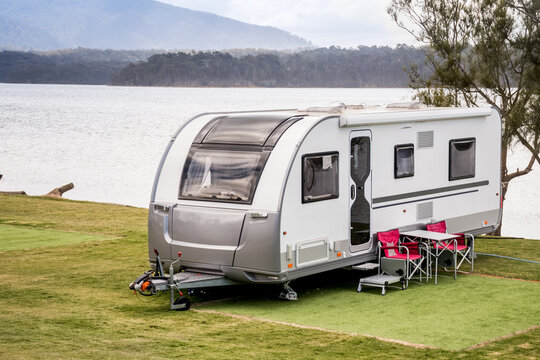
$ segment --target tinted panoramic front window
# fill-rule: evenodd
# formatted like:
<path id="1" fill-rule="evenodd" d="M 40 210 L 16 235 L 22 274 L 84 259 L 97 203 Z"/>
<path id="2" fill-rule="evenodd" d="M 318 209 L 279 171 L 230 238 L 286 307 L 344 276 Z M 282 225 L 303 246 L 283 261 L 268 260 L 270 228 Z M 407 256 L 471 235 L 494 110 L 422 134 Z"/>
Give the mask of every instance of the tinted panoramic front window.
<path id="1" fill-rule="evenodd" d="M 475 148 L 476 140 L 473 138 L 468 138 L 466 139 L 460 139 L 450 140 L 449 145 L 449 180 L 454 180 L 472 177 L 475 177 Z"/>
<path id="2" fill-rule="evenodd" d="M 287 119 L 287 117 L 275 115 L 260 115 L 256 117 L 244 115 L 245 116 L 238 115 L 225 117 L 219 120 L 215 126 L 209 131 L 204 140 L 204 143 L 227 144 L 233 144 L 254 145 L 263 146 L 267 139 L 277 127 Z"/>
<path id="3" fill-rule="evenodd" d="M 414 144 L 405 144 L 401 145 L 395 145 L 394 168 L 394 177 L 396 178 L 409 177 L 414 175 Z"/>
<path id="4" fill-rule="evenodd" d="M 216 149 L 209 149 L 191 148 L 183 172 L 182 181 L 180 187 L 180 198 L 184 199 L 221 201 L 228 202 L 251 203 L 253 196 L 266 156 L 265 152 L 236 151 Z"/>
<path id="5" fill-rule="evenodd" d="M 328 153 L 324 154 L 303 155 L 302 178 L 302 202 L 305 203 L 335 198 L 339 197 L 338 153 Z"/>

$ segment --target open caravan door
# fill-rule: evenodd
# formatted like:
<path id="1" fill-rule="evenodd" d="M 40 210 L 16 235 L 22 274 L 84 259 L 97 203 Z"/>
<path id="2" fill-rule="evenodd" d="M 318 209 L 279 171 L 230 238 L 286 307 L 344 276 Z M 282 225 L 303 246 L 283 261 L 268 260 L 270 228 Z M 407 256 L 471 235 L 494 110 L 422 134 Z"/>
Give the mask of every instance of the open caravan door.
<path id="1" fill-rule="evenodd" d="M 367 130 L 352 131 L 350 135 L 350 238 L 350 248 L 351 252 L 355 252 L 370 249 L 372 244 L 371 227 L 371 197 L 372 193 L 371 174 L 371 132 Z"/>

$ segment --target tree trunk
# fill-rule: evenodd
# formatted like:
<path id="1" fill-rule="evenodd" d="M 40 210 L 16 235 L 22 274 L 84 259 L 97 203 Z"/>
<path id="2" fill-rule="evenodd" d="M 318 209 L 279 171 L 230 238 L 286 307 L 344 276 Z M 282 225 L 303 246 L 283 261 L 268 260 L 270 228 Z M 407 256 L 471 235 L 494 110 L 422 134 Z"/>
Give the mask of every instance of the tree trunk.
<path id="1" fill-rule="evenodd" d="M 0 194 L 11 195 L 28 195 L 23 191 L 0 191 Z"/>
<path id="2" fill-rule="evenodd" d="M 499 195 L 502 197 L 501 206 L 501 212 L 505 213 L 504 212 L 504 202 L 507 190 L 508 190 L 509 181 L 507 177 L 508 172 L 507 167 L 507 163 L 508 145 L 503 139 L 501 146 L 501 189 L 502 193 Z M 503 216 L 501 216 L 501 221 L 498 227 L 491 233 L 489 235 L 497 236 L 501 236 L 501 232 L 503 220 Z"/>
<path id="3" fill-rule="evenodd" d="M 23 191 L 0 191 L 0 194 L 13 195 L 28 195 Z M 0 180 L 4 177 L 2 176 L 4 175 L 0 174 Z"/>
<path id="4" fill-rule="evenodd" d="M 501 193 L 502 198 L 501 211 L 504 215 L 504 201 L 505 197 L 508 187 L 508 183 L 506 183 L 504 178 L 503 177 L 501 182 L 503 183 L 502 190 L 502 195 Z M 497 236 L 501 236 L 501 232 L 504 216 L 501 216 L 501 220 L 499 226 L 491 233 L 488 235 Z"/>
<path id="5" fill-rule="evenodd" d="M 48 194 L 44 195 L 45 196 L 57 198 L 61 198 L 63 193 L 70 190 L 74 188 L 74 184 L 72 183 L 70 183 L 54 189 L 49 192 Z"/>

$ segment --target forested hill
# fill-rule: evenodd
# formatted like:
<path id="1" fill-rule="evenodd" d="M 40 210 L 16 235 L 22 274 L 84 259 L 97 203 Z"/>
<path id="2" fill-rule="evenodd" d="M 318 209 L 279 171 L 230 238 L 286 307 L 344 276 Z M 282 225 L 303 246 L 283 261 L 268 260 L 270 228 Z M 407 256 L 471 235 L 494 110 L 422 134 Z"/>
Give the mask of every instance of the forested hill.
<path id="1" fill-rule="evenodd" d="M 356 49 L 323 48 L 290 54 L 284 53 L 267 53 L 235 57 L 230 54 L 221 52 L 171 53 L 151 56 L 147 61 L 129 65 L 112 77 L 112 85 L 147 86 L 176 86 L 180 87 L 197 86 L 229 87 L 236 86 L 274 87 L 407 87 L 409 79 L 403 68 L 411 64 L 417 64 L 421 72 L 425 71 L 424 65 L 425 57 L 421 50 L 406 46 L 399 46 L 394 49 L 387 47 L 360 47 Z"/>
<path id="2" fill-rule="evenodd" d="M 155 50 L 121 51 L 85 49 L 76 49 L 42 52 L 30 52 L 8 51 L 0 52 L 0 83 L 24 83 L 87 84 L 110 84 L 112 75 L 125 67 L 130 63 L 143 61 L 155 53 Z"/>
<path id="3" fill-rule="evenodd" d="M 400 46 L 394 49 L 386 47 L 361 47 L 357 49 L 324 48 L 296 53 L 274 52 L 261 53 L 251 49 L 232 50 L 226 53 L 216 52 L 199 52 L 155 54 L 155 51 L 125 51 L 78 49 L 44 52 L 24 52 L 6 51 L 0 52 L 0 82 L 13 83 L 101 84 L 148 86 L 214 86 L 219 87 L 248 86 L 273 87 L 408 87 L 408 77 L 403 68 L 411 64 L 417 64 L 422 72 L 425 59 L 423 52 L 412 47 Z"/>

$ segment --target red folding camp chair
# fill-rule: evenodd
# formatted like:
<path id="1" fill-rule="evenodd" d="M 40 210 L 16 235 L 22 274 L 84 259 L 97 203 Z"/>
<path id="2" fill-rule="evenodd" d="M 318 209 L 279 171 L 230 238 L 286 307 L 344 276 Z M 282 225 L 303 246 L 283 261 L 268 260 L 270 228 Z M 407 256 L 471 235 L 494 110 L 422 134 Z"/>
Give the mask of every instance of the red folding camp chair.
<path id="1" fill-rule="evenodd" d="M 414 242 L 400 243 L 400 234 L 398 229 L 384 232 L 378 232 L 377 235 L 379 242 L 379 262 L 381 270 L 391 275 L 397 274 L 405 279 L 405 287 L 408 287 L 408 282 L 416 273 L 422 281 L 422 274 L 427 274 L 422 268 L 425 257 L 420 254 L 419 242 Z M 381 256 L 384 252 L 384 257 Z"/>
<path id="2" fill-rule="evenodd" d="M 469 271 L 473 272 L 474 258 L 474 236 L 471 234 L 459 233 L 454 234 L 459 236 L 455 242 L 446 243 L 441 245 L 434 244 L 434 246 L 447 249 L 460 255 L 460 260 L 457 264 L 454 264 L 455 268 L 459 270 L 459 268 L 465 260 L 470 264 L 471 270 Z M 442 233 L 446 233 L 447 231 L 445 220 L 440 222 L 426 225 L 428 231 L 438 232 Z"/>

